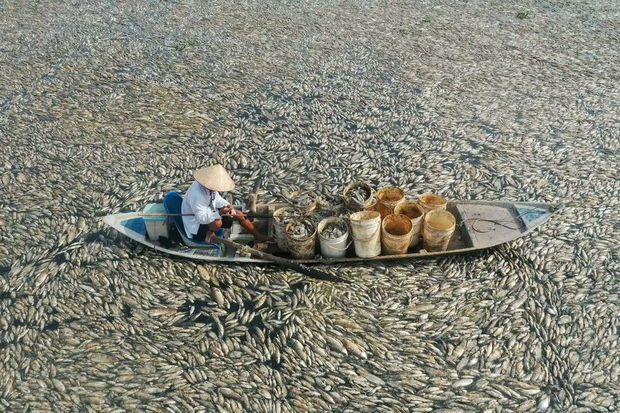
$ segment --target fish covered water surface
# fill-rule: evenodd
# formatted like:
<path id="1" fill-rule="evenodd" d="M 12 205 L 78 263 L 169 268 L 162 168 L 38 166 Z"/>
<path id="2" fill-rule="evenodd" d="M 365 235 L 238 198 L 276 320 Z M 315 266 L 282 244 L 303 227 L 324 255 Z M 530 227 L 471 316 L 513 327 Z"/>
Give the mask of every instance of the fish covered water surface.
<path id="1" fill-rule="evenodd" d="M 323 411 L 358 412 L 500 411 L 611 412 L 620 409 L 618 316 L 619 221 L 618 37 L 613 2 L 498 2 L 355 1 L 329 2 L 243 1 L 73 2 L 16 0 L 0 4 L 0 388 L 0 411 L 235 411 L 278 412 Z M 315 281 L 273 266 L 209 265 L 159 255 L 104 227 L 100 216 L 139 210 L 171 190 L 186 191 L 194 169 L 217 162 L 224 165 L 236 182 L 235 200 L 244 200 L 259 179 L 263 194 L 258 201 L 281 200 L 294 190 L 311 189 L 322 201 L 336 205 L 350 181 L 368 182 L 372 187 L 399 186 L 410 198 L 423 193 L 441 194 L 451 200 L 468 199 L 558 202 L 565 207 L 531 236 L 476 254 L 425 261 L 320 267 L 353 281 L 345 285 Z"/>

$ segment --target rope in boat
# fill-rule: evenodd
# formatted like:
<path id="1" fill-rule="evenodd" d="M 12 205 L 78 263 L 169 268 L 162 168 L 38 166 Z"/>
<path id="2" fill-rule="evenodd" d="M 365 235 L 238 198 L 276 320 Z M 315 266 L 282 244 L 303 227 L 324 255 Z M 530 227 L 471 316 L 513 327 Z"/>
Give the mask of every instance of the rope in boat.
<path id="1" fill-rule="evenodd" d="M 480 229 L 476 228 L 476 222 L 488 222 L 513 230 L 518 230 L 521 228 L 509 226 L 503 223 L 509 223 L 514 221 L 502 220 L 496 220 L 477 218 L 472 218 L 470 219 L 464 220 L 458 225 L 463 227 L 467 221 L 472 221 L 471 229 L 476 232 L 482 233 L 486 233 L 491 231 L 491 229 L 485 231 Z"/>
<path id="2" fill-rule="evenodd" d="M 479 218 L 471 218 L 462 221 L 459 225 L 460 227 L 464 226 L 467 221 L 473 221 L 471 228 L 473 231 L 481 233 L 486 233 L 491 231 L 491 228 L 485 231 L 475 227 L 475 222 L 489 222 L 503 227 L 508 229 L 515 230 L 519 230 L 520 228 L 507 225 L 505 223 L 514 223 L 514 221 L 508 220 L 498 220 Z M 529 208 L 529 210 L 522 213 L 519 212 L 519 215 L 522 220 L 525 217 L 529 218 L 529 216 L 534 215 L 534 218 L 544 214 L 544 212 L 542 212 L 537 208 Z"/>

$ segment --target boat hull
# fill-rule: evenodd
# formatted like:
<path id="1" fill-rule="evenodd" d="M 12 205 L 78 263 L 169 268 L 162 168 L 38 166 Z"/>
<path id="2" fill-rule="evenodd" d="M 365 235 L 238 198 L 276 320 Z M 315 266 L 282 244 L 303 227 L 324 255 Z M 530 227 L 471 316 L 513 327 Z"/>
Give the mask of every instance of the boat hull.
<path id="1" fill-rule="evenodd" d="M 482 201 L 453 201 L 448 204 L 448 210 L 454 214 L 457 220 L 457 227 L 446 251 L 434 252 L 421 251 L 398 255 L 383 255 L 372 258 L 347 257 L 339 258 L 319 258 L 292 261 L 308 264 L 322 264 L 355 263 L 373 261 L 386 261 L 416 259 L 426 259 L 475 252 L 494 247 L 527 235 L 549 219 L 559 208 L 557 204 L 521 202 Z M 103 222 L 135 241 L 160 252 L 174 256 L 200 261 L 262 264 L 270 261 L 237 255 L 227 256 L 212 256 L 209 251 L 202 248 L 180 247 L 166 247 L 147 238 L 145 230 L 140 226 L 141 212 L 110 215 L 103 217 Z"/>

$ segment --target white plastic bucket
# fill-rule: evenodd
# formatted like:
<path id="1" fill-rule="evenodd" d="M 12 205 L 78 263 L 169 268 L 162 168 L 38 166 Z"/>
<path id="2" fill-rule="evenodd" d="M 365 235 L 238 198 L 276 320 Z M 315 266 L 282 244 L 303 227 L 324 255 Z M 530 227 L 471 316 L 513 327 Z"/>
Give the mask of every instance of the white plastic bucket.
<path id="1" fill-rule="evenodd" d="M 445 251 L 448 246 L 455 229 L 456 219 L 450 212 L 442 209 L 437 209 L 429 212 L 425 215 L 423 236 L 425 249 L 430 252 L 439 251 Z"/>
<path id="2" fill-rule="evenodd" d="M 432 210 L 439 209 L 445 210 L 447 205 L 448 200 L 444 197 L 439 195 L 434 194 L 430 194 L 426 193 L 428 194 L 423 194 L 418 196 L 418 201 L 419 205 L 423 208 L 425 213 L 426 213 Z"/>
<path id="3" fill-rule="evenodd" d="M 381 214 L 377 211 L 362 211 L 351 214 L 350 221 L 355 250 L 357 256 L 363 258 L 369 258 L 378 256 L 381 252 Z"/>
<path id="4" fill-rule="evenodd" d="M 391 255 L 406 254 L 409 247 L 412 231 L 412 222 L 406 215 L 398 214 L 399 215 L 391 214 L 382 219 L 382 244 L 384 255 Z"/>
<path id="5" fill-rule="evenodd" d="M 422 228 L 424 217 L 424 211 L 422 207 L 415 201 L 403 201 L 396 205 L 395 210 L 394 209 L 395 214 L 401 214 L 405 215 L 409 217 L 412 223 L 412 234 L 410 243 L 409 247 L 416 247 L 420 242 L 422 234 Z"/>
<path id="6" fill-rule="evenodd" d="M 288 252 L 288 248 L 286 242 L 286 237 L 285 230 L 286 224 L 300 215 L 297 209 L 293 207 L 283 207 L 276 210 L 273 214 L 273 226 L 277 245 L 279 249 L 283 252 Z"/>
<path id="7" fill-rule="evenodd" d="M 338 258 L 345 257 L 347 248 L 347 242 L 349 235 L 348 225 L 343 218 L 335 217 L 330 217 L 322 220 L 318 226 L 318 234 L 320 245 L 321 255 L 326 258 Z M 327 238 L 322 233 L 326 226 L 331 223 L 335 223 L 336 222 L 342 222 L 347 228 L 344 235 L 337 238 Z"/>

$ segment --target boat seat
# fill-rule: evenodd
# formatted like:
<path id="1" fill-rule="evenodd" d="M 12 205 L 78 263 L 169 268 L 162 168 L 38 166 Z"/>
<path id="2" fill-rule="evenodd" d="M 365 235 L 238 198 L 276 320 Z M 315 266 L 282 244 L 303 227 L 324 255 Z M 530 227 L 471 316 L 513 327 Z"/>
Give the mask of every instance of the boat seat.
<path id="1" fill-rule="evenodd" d="M 185 231 L 182 216 L 173 216 L 172 219 L 185 245 L 196 248 L 213 248 L 222 249 L 222 244 L 195 240 L 189 238 Z M 170 191 L 164 197 L 163 202 L 165 210 L 169 214 L 181 214 L 181 208 L 183 199 L 182 195 L 174 191 Z M 221 237 L 224 235 L 224 228 L 221 228 L 216 231 L 216 236 Z"/>

